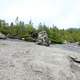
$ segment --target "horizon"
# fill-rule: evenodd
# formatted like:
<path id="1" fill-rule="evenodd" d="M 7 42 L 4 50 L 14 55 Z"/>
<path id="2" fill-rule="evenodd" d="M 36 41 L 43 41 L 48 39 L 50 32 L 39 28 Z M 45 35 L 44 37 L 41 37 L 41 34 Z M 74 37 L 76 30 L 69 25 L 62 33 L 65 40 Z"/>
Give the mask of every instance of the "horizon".
<path id="1" fill-rule="evenodd" d="M 64 29 L 71 28 L 80 28 L 80 15 L 79 17 L 80 12 L 79 7 L 80 7 L 79 3 L 80 5 L 80 0 L 66 0 L 68 1 L 64 0 L 16 0 L 18 1 L 14 0 L 15 1 L 11 0 L 3 0 L 1 1 L 0 2 L 0 8 L 1 12 L 0 15 L 0 19 L 2 19 L 9 23 L 14 22 L 15 22 L 16 17 L 18 16 L 20 18 L 18 19 L 25 22 L 23 23 L 28 23 L 30 19 L 31 21 L 32 19 L 32 21 L 34 25 L 38 25 L 41 21 L 42 24 L 46 24 L 48 26 L 52 26 L 53 24 L 59 28 L 63 29 L 64 27 Z"/>

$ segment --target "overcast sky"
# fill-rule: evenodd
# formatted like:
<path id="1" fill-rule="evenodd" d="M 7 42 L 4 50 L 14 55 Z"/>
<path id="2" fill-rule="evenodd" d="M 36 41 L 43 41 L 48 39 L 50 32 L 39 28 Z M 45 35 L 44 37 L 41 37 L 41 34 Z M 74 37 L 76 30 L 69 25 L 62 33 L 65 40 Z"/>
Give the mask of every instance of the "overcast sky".
<path id="1" fill-rule="evenodd" d="M 80 0 L 0 0 L 0 17 L 1 19 L 5 19 L 8 22 L 14 21 L 17 16 L 18 16 L 21 21 L 22 19 L 25 23 L 29 23 L 28 22 L 31 18 L 32 20 L 35 25 L 39 24 L 39 22 L 41 22 L 51 26 L 53 24 L 59 27 L 60 28 L 78 27 L 80 27 Z"/>

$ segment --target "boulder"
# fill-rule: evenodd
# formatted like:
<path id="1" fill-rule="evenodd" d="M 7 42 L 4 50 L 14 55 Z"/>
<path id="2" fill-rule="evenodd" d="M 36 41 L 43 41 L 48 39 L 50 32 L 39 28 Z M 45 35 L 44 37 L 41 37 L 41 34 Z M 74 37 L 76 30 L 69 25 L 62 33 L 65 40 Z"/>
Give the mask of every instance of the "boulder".
<path id="1" fill-rule="evenodd" d="M 6 39 L 7 38 L 4 34 L 0 33 L 0 39 Z"/>
<path id="2" fill-rule="evenodd" d="M 38 33 L 37 45 L 38 44 L 48 46 L 50 45 L 50 41 L 48 37 L 48 35 L 46 31 L 42 31 Z"/>

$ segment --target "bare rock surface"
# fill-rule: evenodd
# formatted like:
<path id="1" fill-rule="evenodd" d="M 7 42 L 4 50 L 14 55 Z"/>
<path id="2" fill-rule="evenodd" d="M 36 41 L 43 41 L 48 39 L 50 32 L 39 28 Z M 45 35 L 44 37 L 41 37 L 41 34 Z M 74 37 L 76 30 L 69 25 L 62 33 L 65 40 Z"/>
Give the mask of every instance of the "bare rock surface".
<path id="1" fill-rule="evenodd" d="M 67 50 L 59 49 L 61 48 L 52 47 L 48 47 L 36 45 L 35 43 L 20 41 L 16 40 L 18 41 L 10 40 L 0 40 L 0 80 L 80 80 L 80 64 L 73 61 L 70 57 L 76 58 L 76 60 L 79 60 L 80 59 L 80 55 L 79 53 L 71 52 Z"/>

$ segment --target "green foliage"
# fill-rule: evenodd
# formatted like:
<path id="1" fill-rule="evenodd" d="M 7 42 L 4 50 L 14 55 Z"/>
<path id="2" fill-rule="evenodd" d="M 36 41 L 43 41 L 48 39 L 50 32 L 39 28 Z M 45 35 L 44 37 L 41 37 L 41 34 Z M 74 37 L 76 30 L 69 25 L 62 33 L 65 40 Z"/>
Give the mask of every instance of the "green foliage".
<path id="1" fill-rule="evenodd" d="M 62 36 L 57 28 L 50 28 L 50 32 L 49 37 L 50 38 L 52 43 L 59 43 L 59 44 L 63 43 L 63 41 Z"/>
<path id="2" fill-rule="evenodd" d="M 74 28 L 70 28 L 66 30 L 62 29 L 58 29 L 57 27 L 53 25 L 52 27 L 49 27 L 44 24 L 40 23 L 38 26 L 38 29 L 34 28 L 34 27 L 31 20 L 30 20 L 28 24 L 24 24 L 24 22 L 17 20 L 20 18 L 17 17 L 15 21 L 16 22 L 15 26 L 12 21 L 10 25 L 11 26 L 7 25 L 7 24 L 4 20 L 0 20 L 0 32 L 4 34 L 8 37 L 11 38 L 15 38 L 20 39 L 24 38 L 24 40 L 28 41 L 32 41 L 38 37 L 36 35 L 38 34 L 35 34 L 41 31 L 46 31 L 48 35 L 48 36 L 52 43 L 57 43 L 61 44 L 64 43 L 65 39 L 67 42 L 80 42 L 80 29 Z"/>

